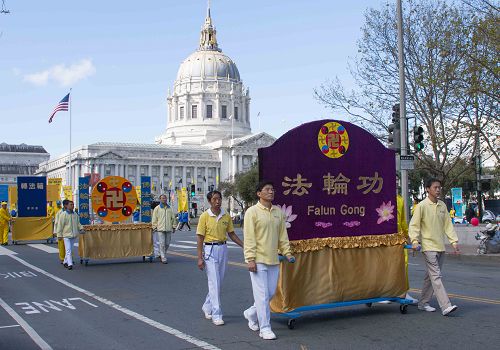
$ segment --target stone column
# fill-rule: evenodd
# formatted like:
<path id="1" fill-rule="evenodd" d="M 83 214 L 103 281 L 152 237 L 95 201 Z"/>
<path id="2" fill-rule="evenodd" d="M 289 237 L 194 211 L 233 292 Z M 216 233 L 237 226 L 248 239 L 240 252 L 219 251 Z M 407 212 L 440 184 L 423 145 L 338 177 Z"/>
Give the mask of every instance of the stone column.
<path id="1" fill-rule="evenodd" d="M 235 155 L 233 150 L 231 155 L 232 161 L 232 170 L 231 179 L 234 180 L 234 176 L 236 175 L 237 171 L 237 160 L 238 156 L 236 154 Z"/>
<path id="2" fill-rule="evenodd" d="M 186 187 L 187 189 L 187 181 L 186 170 L 186 166 L 182 166 L 182 187 Z"/>
<path id="3" fill-rule="evenodd" d="M 239 172 L 243 171 L 243 163 L 242 161 L 243 155 L 239 155 L 238 158 L 238 170 Z"/>
<path id="4" fill-rule="evenodd" d="M 140 164 L 136 164 L 136 184 L 134 185 L 139 186 L 141 183 L 141 176 L 140 169 L 141 165 Z"/>

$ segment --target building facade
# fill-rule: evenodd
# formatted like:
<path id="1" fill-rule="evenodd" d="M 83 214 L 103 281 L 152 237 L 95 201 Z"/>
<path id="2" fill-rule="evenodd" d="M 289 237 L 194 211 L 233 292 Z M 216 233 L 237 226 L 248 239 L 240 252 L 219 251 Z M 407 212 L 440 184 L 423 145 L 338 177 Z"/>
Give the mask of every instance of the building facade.
<path id="1" fill-rule="evenodd" d="M 25 144 L 15 145 L 0 143 L 0 184 L 13 185 L 17 185 L 17 177 L 35 175 L 40 164 L 49 160 L 50 156 L 48 152 L 41 146 L 27 145 Z"/>
<path id="2" fill-rule="evenodd" d="M 244 86 L 235 63 L 219 49 L 209 8 L 201 31 L 199 48 L 181 63 L 172 91 L 167 94 L 168 107 L 165 132 L 155 139 L 155 144 L 140 144 L 101 142 L 83 146 L 71 151 L 71 163 L 68 153 L 40 164 L 37 174 L 62 178 L 66 185 L 77 184 L 78 177 L 88 174 L 99 174 L 100 178 L 111 175 L 127 177 L 133 184 L 138 185 L 141 175 L 151 176 L 153 185 L 153 193 L 157 194 L 194 184 L 198 194 L 203 194 L 211 188 L 216 188 L 221 181 L 231 181 L 236 173 L 248 170 L 257 159 L 257 149 L 271 145 L 276 139 L 266 133 L 252 134 L 250 122 L 250 102 L 249 89 Z"/>

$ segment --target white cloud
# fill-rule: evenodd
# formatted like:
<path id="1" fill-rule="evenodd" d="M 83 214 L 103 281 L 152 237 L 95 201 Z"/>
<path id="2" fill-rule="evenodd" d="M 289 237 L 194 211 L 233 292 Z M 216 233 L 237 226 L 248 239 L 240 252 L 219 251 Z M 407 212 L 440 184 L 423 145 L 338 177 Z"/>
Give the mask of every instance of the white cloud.
<path id="1" fill-rule="evenodd" d="M 46 85 L 51 81 L 57 82 L 60 86 L 65 87 L 72 85 L 81 80 L 93 75 L 96 71 L 95 67 L 90 59 L 84 59 L 69 66 L 62 64 L 53 66 L 43 71 L 25 75 L 23 80 L 35 85 L 40 86 Z"/>

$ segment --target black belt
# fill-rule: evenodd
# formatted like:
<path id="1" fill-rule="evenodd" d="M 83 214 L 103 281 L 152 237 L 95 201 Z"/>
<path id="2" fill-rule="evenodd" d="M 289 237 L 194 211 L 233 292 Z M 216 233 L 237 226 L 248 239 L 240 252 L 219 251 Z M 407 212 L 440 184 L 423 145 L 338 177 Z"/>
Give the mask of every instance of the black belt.
<path id="1" fill-rule="evenodd" d="M 226 241 L 222 241 L 224 242 L 205 242 L 205 245 L 222 245 L 226 244 Z"/>

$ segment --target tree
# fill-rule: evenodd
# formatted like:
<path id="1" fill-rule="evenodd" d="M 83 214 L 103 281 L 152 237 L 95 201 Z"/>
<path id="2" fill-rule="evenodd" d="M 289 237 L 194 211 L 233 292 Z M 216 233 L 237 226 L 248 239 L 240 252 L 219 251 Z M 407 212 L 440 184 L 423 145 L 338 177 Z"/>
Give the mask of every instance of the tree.
<path id="1" fill-rule="evenodd" d="M 239 173 L 235 175 L 234 182 L 227 181 L 219 183 L 219 189 L 223 194 L 224 197 L 231 198 L 241 207 L 241 211 L 255 203 L 257 199 L 255 192 L 259 179 L 258 178 L 258 166 L 255 162 L 248 171 Z"/>
<path id="2" fill-rule="evenodd" d="M 477 144 L 499 159 L 491 139 L 500 129 L 500 123 L 498 119 L 498 80 L 493 73 L 499 72 L 492 51 L 492 40 L 483 40 L 474 44 L 474 34 L 478 32 L 478 26 L 486 16 L 477 12 L 475 18 L 471 18 L 470 9 L 447 3 L 443 0 L 409 0 L 404 2 L 404 43 L 407 117 L 415 117 L 416 124 L 424 126 L 426 150 L 417 154 L 419 170 L 442 180 L 445 193 L 457 181 L 463 159 L 472 159 Z M 381 9 L 368 9 L 365 15 L 365 23 L 362 29 L 362 36 L 358 43 L 358 56 L 348 65 L 357 87 L 351 91 L 347 92 L 338 78 L 327 82 L 313 91 L 317 100 L 331 109 L 348 113 L 353 121 L 368 130 L 383 142 L 387 141 L 391 106 L 399 101 L 399 89 L 396 12 L 395 6 L 391 1 Z M 479 81 L 487 80 L 487 89 L 478 90 Z M 473 57 L 470 53 L 472 46 L 477 50 Z M 480 57 L 482 64 L 475 63 Z"/>

